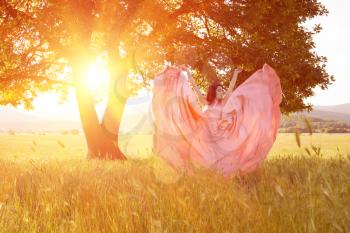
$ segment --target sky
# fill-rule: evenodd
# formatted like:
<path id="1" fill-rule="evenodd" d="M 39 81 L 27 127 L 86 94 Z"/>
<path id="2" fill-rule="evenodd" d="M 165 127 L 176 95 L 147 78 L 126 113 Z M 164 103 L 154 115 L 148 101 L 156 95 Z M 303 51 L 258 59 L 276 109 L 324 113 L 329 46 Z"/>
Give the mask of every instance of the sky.
<path id="1" fill-rule="evenodd" d="M 333 105 L 346 103 L 350 103 L 350 81 L 347 69 L 350 68 L 350 61 L 348 57 L 350 54 L 350 47 L 348 43 L 350 40 L 350 29 L 349 25 L 350 19 L 350 15 L 348 11 L 350 8 L 350 0 L 323 0 L 319 1 L 329 10 L 329 15 L 316 18 L 305 23 L 310 27 L 316 23 L 320 23 L 323 29 L 320 33 L 314 36 L 316 46 L 315 50 L 319 55 L 326 56 L 328 60 L 326 69 L 328 73 L 335 76 L 336 81 L 326 90 L 322 90 L 319 88 L 315 88 L 315 96 L 304 101 L 316 105 Z M 74 94 L 69 95 L 69 100 L 64 104 L 60 104 L 57 95 L 51 94 L 45 94 L 37 99 L 34 103 L 35 110 L 28 113 L 30 114 L 44 116 L 54 119 L 70 118 L 68 119 L 79 121 L 79 115 Z M 149 111 L 150 101 L 150 95 L 143 91 L 139 97 L 135 97 L 129 100 L 125 111 L 130 114 L 134 113 L 141 114 Z M 100 115 L 103 113 L 104 104 L 102 103 L 96 107 Z"/>
<path id="2" fill-rule="evenodd" d="M 349 15 L 350 4 L 350 0 L 321 0 L 320 2 L 329 10 L 329 15 L 316 18 L 308 22 L 309 26 L 315 23 L 320 23 L 323 29 L 321 32 L 314 36 L 314 39 L 316 46 L 315 50 L 319 55 L 326 56 L 328 60 L 326 69 L 330 75 L 334 75 L 336 81 L 325 90 L 321 90 L 321 88 L 315 88 L 315 96 L 314 96 L 306 101 L 315 105 L 332 105 L 346 103 L 350 103 L 350 79 L 349 75 L 350 61 L 349 57 L 350 53 L 350 48 L 349 44 L 350 40 L 350 13 Z"/>

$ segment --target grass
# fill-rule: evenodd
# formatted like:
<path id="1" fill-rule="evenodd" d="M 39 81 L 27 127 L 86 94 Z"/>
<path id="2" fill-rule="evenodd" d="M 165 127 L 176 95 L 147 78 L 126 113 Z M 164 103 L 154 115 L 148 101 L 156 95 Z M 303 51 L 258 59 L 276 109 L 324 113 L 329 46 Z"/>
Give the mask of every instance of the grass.
<path id="1" fill-rule="evenodd" d="M 226 180 L 208 171 L 199 171 L 193 176 L 183 176 L 171 170 L 156 158 L 129 160 L 124 162 L 90 161 L 85 159 L 86 150 L 82 135 L 0 135 L 0 232 L 146 232 L 301 232 L 350 232 L 350 134 L 340 135 L 316 134 L 301 136 L 301 149 L 296 144 L 294 134 L 280 134 L 270 153 L 269 157 L 258 172 L 241 178 L 236 177 Z M 120 147 L 132 157 L 150 157 L 152 139 L 146 135 L 121 139 Z M 321 153 L 308 155 L 304 149 L 312 144 L 321 147 Z"/>

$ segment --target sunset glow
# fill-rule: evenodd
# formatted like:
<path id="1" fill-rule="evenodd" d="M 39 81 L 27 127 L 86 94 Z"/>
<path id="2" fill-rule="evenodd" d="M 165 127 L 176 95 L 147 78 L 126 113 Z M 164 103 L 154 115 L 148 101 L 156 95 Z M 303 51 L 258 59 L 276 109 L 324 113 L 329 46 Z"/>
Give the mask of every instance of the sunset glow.
<path id="1" fill-rule="evenodd" d="M 102 64 L 100 64 L 96 63 L 89 66 L 89 68 L 87 69 L 84 81 L 84 85 L 88 85 L 87 86 L 90 90 L 96 94 L 101 94 L 106 93 L 106 91 L 108 87 L 110 74 L 108 68 Z"/>

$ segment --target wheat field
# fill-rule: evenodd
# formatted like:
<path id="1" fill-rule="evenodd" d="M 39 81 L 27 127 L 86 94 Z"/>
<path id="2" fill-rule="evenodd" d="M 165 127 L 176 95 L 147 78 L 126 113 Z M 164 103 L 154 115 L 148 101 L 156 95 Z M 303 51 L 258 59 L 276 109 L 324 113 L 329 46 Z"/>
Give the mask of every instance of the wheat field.
<path id="1" fill-rule="evenodd" d="M 206 170 L 198 170 L 194 176 L 185 176 L 172 170 L 152 155 L 152 137 L 148 135 L 123 136 L 120 141 L 120 146 L 130 159 L 126 162 L 86 160 L 86 146 L 82 135 L 71 135 L 49 134 L 44 135 L 24 134 L 11 135 L 0 134 L 0 232 L 163 232 L 312 232 L 350 232 L 350 134 L 325 134 L 301 135 L 299 148 L 294 134 L 280 134 L 267 159 L 259 171 L 241 178 L 237 177 L 225 179 Z"/>

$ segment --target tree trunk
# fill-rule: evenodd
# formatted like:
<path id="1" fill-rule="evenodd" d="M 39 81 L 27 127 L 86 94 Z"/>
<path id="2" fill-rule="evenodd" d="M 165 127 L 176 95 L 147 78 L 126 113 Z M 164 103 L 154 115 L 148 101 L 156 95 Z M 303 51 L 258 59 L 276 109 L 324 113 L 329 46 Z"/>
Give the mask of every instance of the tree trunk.
<path id="1" fill-rule="evenodd" d="M 114 40 L 111 40 L 115 43 L 110 43 L 108 53 L 109 57 L 108 63 L 110 74 L 110 79 L 108 95 L 108 100 L 106 109 L 103 116 L 102 123 L 102 127 L 106 136 L 114 138 L 118 143 L 118 133 L 114 134 L 111 132 L 119 132 L 120 125 L 125 107 L 126 102 L 129 95 L 128 87 L 127 83 L 128 73 L 128 64 L 126 63 L 127 59 L 121 58 L 118 51 L 118 47 Z"/>
<path id="2" fill-rule="evenodd" d="M 118 159 L 122 160 L 126 159 L 125 155 L 120 151 L 118 144 L 118 127 L 115 127 L 112 132 L 110 127 L 107 129 L 99 122 L 94 103 L 92 96 L 86 88 L 80 86 L 76 88 L 76 94 L 80 115 L 82 126 L 87 144 L 88 148 L 88 158 L 109 159 Z M 107 110 L 109 109 L 107 106 Z"/>
<path id="3" fill-rule="evenodd" d="M 84 78 L 89 62 L 88 55 L 84 56 L 79 56 L 73 60 L 73 73 L 76 84 L 75 87 L 76 96 L 80 115 L 81 122 L 88 148 L 88 158 L 109 159 L 113 159 L 125 160 L 126 158 L 124 154 L 120 150 L 118 144 L 118 138 L 119 122 L 117 125 L 113 122 L 105 120 L 100 123 L 98 117 L 95 107 L 93 98 L 89 90 L 84 84 Z M 114 119 L 110 116 L 116 112 L 110 112 L 111 106 L 115 105 L 114 101 L 109 100 L 106 112 L 111 113 L 106 115 Z M 121 117 L 117 113 L 117 120 Z M 85 54 L 82 51 L 81 54 Z M 109 96 L 113 96 L 110 93 Z M 102 124 L 107 123 L 109 124 Z"/>
<path id="4" fill-rule="evenodd" d="M 122 117 L 124 111 L 126 100 L 126 99 L 120 97 L 115 93 L 112 92 L 109 96 L 107 106 L 103 116 L 102 123 L 102 127 L 105 133 L 105 135 L 114 139 L 118 142 L 119 136 L 118 134 Z M 118 132 L 113 134 L 112 132 Z M 119 146 L 118 149 L 119 151 Z"/>

